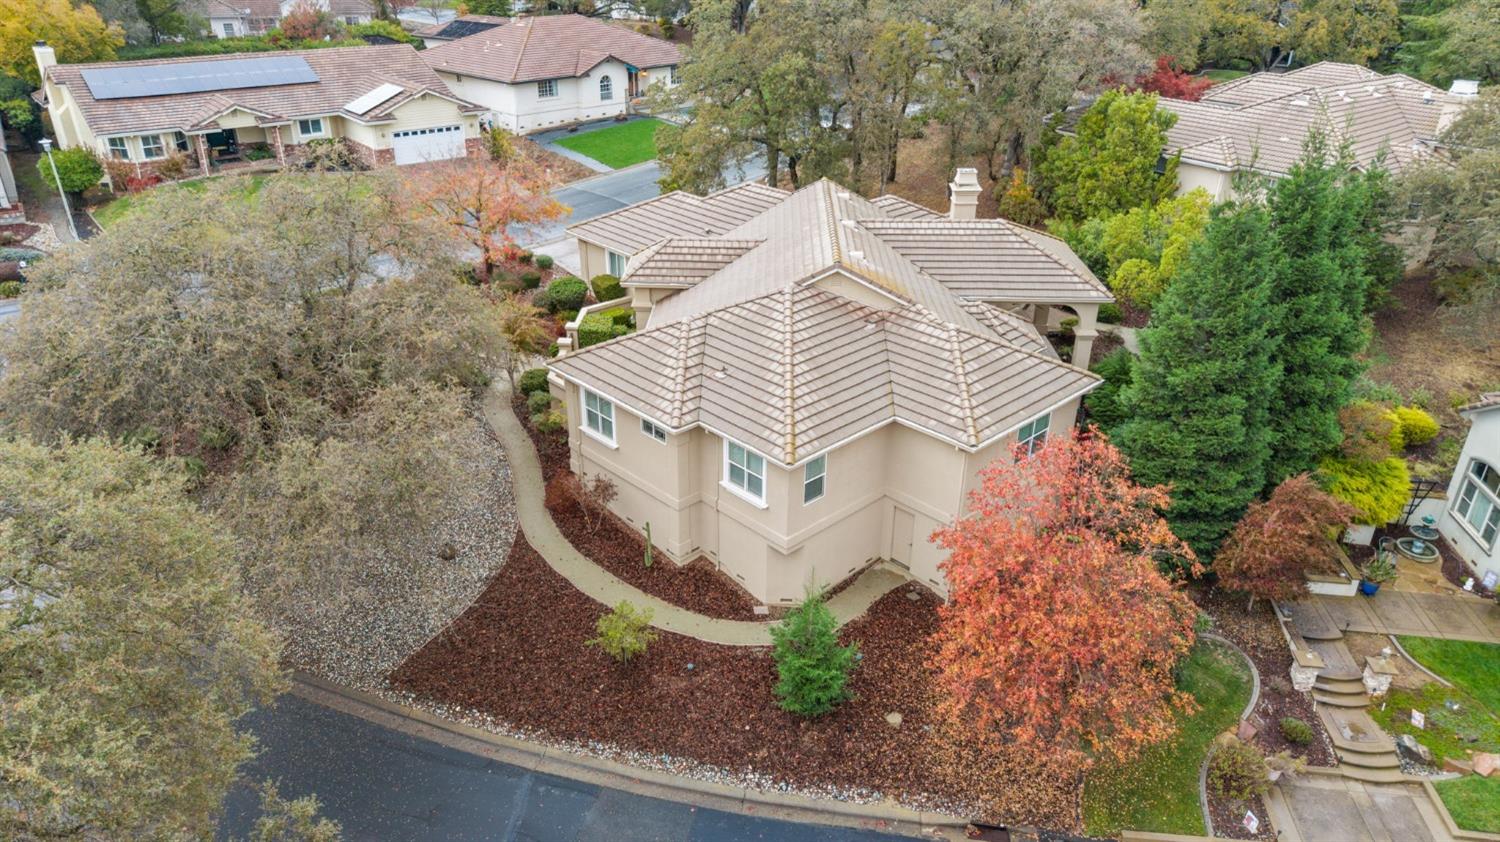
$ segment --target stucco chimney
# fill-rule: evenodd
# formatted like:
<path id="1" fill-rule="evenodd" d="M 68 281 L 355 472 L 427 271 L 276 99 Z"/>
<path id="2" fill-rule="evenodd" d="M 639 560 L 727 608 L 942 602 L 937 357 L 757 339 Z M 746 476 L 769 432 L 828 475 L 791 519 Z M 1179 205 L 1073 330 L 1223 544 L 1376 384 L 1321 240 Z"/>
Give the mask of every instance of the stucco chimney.
<path id="1" fill-rule="evenodd" d="M 1437 127 L 1437 131 L 1440 136 L 1461 113 L 1464 107 L 1478 95 L 1479 83 L 1474 80 L 1464 80 L 1460 79 L 1453 82 L 1448 92 L 1442 96 Z"/>
<path id="2" fill-rule="evenodd" d="M 42 40 L 37 40 L 33 47 L 33 52 L 38 68 L 44 80 L 47 68 L 56 65 L 57 61 L 55 49 Z"/>
<path id="3" fill-rule="evenodd" d="M 976 168 L 958 168 L 950 185 L 950 201 L 949 218 L 953 220 L 971 220 L 976 219 L 978 199 L 981 191 Z"/>

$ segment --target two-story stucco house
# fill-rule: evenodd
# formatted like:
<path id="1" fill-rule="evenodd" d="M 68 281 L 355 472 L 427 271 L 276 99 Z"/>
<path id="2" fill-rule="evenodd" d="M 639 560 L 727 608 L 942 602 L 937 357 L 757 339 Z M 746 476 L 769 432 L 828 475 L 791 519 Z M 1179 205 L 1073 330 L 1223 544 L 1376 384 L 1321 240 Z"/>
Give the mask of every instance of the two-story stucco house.
<path id="1" fill-rule="evenodd" d="M 289 12 L 304 5 L 326 12 L 339 23 L 350 25 L 369 23 L 374 17 L 374 5 L 367 0 L 207 0 L 206 11 L 210 33 L 214 38 L 230 38 L 248 35 L 260 35 L 275 29 Z"/>
<path id="2" fill-rule="evenodd" d="M 674 193 L 574 227 L 579 243 L 604 241 L 624 254 L 623 282 L 639 317 L 637 332 L 576 351 L 566 344 L 551 365 L 553 394 L 566 408 L 574 473 L 609 477 L 619 490 L 612 511 L 640 531 L 649 523 L 655 545 L 679 563 L 704 555 L 764 603 L 785 604 L 802 598 L 805 585 L 834 583 L 876 560 L 889 560 L 941 593 L 946 591 L 931 531 L 961 515 L 980 469 L 1019 446 L 1030 451 L 1073 425 L 1081 397 L 1100 381 L 1084 368 L 1062 362 L 1037 327 L 1063 307 L 1088 316 L 1082 331 L 1092 336 L 1094 312 L 1110 295 L 1078 258 L 1050 236 L 1002 220 L 973 218 L 980 185 L 972 169 L 955 179 L 952 208 L 946 217 L 891 195 L 869 200 L 825 180 L 791 193 L 752 183 L 703 198 Z M 1086 365 L 1088 341 L 1078 341 Z"/>
<path id="3" fill-rule="evenodd" d="M 671 42 L 642 35 L 622 25 L 572 14 L 508 19 L 465 16 L 438 28 L 434 32 L 468 33 L 452 39 L 436 38 L 420 55 L 458 96 L 486 107 L 493 124 L 521 133 L 626 114 L 630 100 L 643 95 L 650 86 L 676 84 L 676 68 L 681 58 L 679 48 Z"/>
<path id="4" fill-rule="evenodd" d="M 370 165 L 407 164 L 482 154 L 478 121 L 483 108 L 456 97 L 407 44 L 71 65 L 58 65 L 53 48 L 39 43 L 34 49 L 43 80 L 44 100 L 59 146 L 93 148 L 101 157 L 130 162 L 145 172 L 173 154 L 187 154 L 204 175 L 220 163 L 240 160 L 251 147 L 264 146 L 280 163 L 294 162 L 309 142 L 338 139 Z"/>
<path id="5" fill-rule="evenodd" d="M 1472 423 L 1447 492 L 1448 507 L 1438 522 L 1439 531 L 1464 560 L 1481 582 L 1490 577 L 1490 588 L 1500 588 L 1500 392 L 1484 394 L 1480 400 L 1459 409 L 1459 413 Z"/>

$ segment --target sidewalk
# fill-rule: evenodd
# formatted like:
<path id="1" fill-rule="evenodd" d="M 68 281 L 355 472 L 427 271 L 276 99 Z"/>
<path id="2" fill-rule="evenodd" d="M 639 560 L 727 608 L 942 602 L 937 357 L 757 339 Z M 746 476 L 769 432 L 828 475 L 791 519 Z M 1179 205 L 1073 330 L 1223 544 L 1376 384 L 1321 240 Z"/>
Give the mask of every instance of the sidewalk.
<path id="1" fill-rule="evenodd" d="M 1374 597 L 1343 597 L 1314 595 L 1288 604 L 1297 628 L 1305 636 L 1319 637 L 1319 632 L 1330 631 L 1409 635 L 1500 644 L 1500 610 L 1491 602 L 1474 596 L 1458 594 L 1451 595 L 1405 592 L 1383 586 Z"/>
<path id="2" fill-rule="evenodd" d="M 488 392 L 484 404 L 485 417 L 505 451 L 509 461 L 518 522 L 527 540 L 551 567 L 582 592 L 603 605 L 613 605 L 624 599 L 653 611 L 652 627 L 716 644 L 743 646 L 771 646 L 770 623 L 712 618 L 685 609 L 644 592 L 619 579 L 577 551 L 560 532 L 545 506 L 545 483 L 533 443 L 510 407 L 508 387 L 501 381 Z M 840 627 L 865 613 L 879 598 L 908 580 L 895 572 L 878 566 L 870 569 L 827 602 Z"/>
<path id="3" fill-rule="evenodd" d="M 1452 842 L 1458 838 L 1450 832 L 1432 799 L 1420 783 L 1371 784 L 1311 771 L 1272 789 L 1266 801 L 1272 824 L 1278 830 L 1280 842 Z"/>

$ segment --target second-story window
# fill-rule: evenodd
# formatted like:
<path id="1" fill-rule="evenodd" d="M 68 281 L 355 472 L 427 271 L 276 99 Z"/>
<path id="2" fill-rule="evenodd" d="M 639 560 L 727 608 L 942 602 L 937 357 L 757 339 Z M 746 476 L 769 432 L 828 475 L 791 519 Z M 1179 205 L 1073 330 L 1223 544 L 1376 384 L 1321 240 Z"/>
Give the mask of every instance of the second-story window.
<path id="1" fill-rule="evenodd" d="M 758 504 L 763 504 L 765 499 L 765 462 L 764 457 L 735 442 L 726 440 L 725 455 L 725 482 L 730 487 Z"/>
<path id="2" fill-rule="evenodd" d="M 1029 456 L 1040 450 L 1045 445 L 1050 419 L 1050 413 L 1040 416 L 1022 425 L 1017 432 L 1017 441 L 1022 453 Z"/>
<path id="3" fill-rule="evenodd" d="M 625 256 L 612 251 L 607 251 L 607 269 L 608 273 L 616 278 L 620 278 L 624 275 L 627 259 Z"/>
<path id="4" fill-rule="evenodd" d="M 599 438 L 612 445 L 615 443 L 614 420 L 614 408 L 612 402 L 591 391 L 584 389 L 584 417 L 585 427 Z"/>
<path id="5" fill-rule="evenodd" d="M 804 465 L 804 504 L 812 503 L 824 495 L 826 482 L 826 466 L 827 454 L 816 457 Z"/>

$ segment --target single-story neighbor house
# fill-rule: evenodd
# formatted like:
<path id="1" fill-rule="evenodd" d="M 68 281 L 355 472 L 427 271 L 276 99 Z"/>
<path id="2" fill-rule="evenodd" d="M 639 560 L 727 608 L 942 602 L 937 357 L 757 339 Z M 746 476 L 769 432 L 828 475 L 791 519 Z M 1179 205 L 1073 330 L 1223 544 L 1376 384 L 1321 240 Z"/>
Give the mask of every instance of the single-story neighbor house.
<path id="1" fill-rule="evenodd" d="M 825 179 L 792 193 L 752 183 L 700 198 L 675 192 L 572 227 L 581 244 L 603 244 L 627 258 L 622 280 L 637 314 L 639 331 L 576 350 L 569 336 L 550 365 L 552 395 L 566 407 L 573 472 L 610 478 L 619 492 L 609 507 L 679 563 L 704 555 L 762 602 L 784 605 L 801 599 L 808 584 L 829 585 L 880 559 L 889 560 L 941 594 L 947 591 L 932 530 L 962 514 L 980 469 L 1019 446 L 1030 451 L 1073 426 L 1081 397 L 1101 381 L 1085 369 L 1098 306 L 1112 299 L 1106 289 L 1058 239 L 1004 220 L 974 218 L 980 187 L 974 170 L 959 170 L 949 214 L 941 215 L 892 195 L 868 200 Z M 1064 306 L 1079 315 L 1078 366 L 1062 361 L 1038 328 Z"/>
<path id="2" fill-rule="evenodd" d="M 1215 201 L 1231 198 L 1233 174 L 1244 171 L 1281 178 L 1301 156 L 1303 144 L 1310 131 L 1320 128 L 1336 141 L 1349 139 L 1357 166 L 1370 167 L 1383 158 L 1385 168 L 1395 173 L 1436 151 L 1439 135 L 1472 95 L 1450 93 L 1403 74 L 1382 74 L 1358 65 L 1321 61 L 1293 71 L 1256 73 L 1210 88 L 1198 102 L 1161 97 L 1158 106 L 1177 115 L 1177 122 L 1168 132 L 1167 154 L 1180 153 L 1179 183 L 1182 193 L 1203 186 Z"/>
<path id="3" fill-rule="evenodd" d="M 205 175 L 218 163 L 239 160 L 252 147 L 263 147 L 283 163 L 294 162 L 309 143 L 340 140 L 369 165 L 406 164 L 483 154 L 478 121 L 483 109 L 454 95 L 407 44 L 71 65 L 57 65 L 54 49 L 41 43 L 33 48 L 43 77 L 44 102 L 60 147 L 88 146 L 103 157 L 135 163 L 145 172 L 176 153 L 188 155 Z"/>
<path id="4" fill-rule="evenodd" d="M 369 23 L 374 17 L 374 5 L 366 0 L 208 0 L 206 11 L 210 31 L 214 38 L 228 38 L 263 34 L 277 27 L 281 19 L 298 6 L 306 4 L 327 12 L 334 20 L 347 25 Z"/>
<path id="5" fill-rule="evenodd" d="M 435 29 L 439 32 L 461 32 L 466 26 L 477 31 L 448 40 L 439 39 L 420 56 L 458 96 L 486 107 L 491 123 L 521 133 L 626 114 L 631 101 L 654 85 L 676 85 L 680 51 L 675 43 L 643 35 L 621 25 L 574 14 L 536 17 L 492 18 L 465 16 Z"/>
<path id="6" fill-rule="evenodd" d="M 1500 588 L 1500 391 L 1483 395 L 1480 400 L 1459 409 L 1459 413 L 1472 423 L 1447 492 L 1448 507 L 1438 522 L 1439 531 L 1464 560 L 1480 581 L 1487 581 L 1491 589 Z"/>

